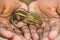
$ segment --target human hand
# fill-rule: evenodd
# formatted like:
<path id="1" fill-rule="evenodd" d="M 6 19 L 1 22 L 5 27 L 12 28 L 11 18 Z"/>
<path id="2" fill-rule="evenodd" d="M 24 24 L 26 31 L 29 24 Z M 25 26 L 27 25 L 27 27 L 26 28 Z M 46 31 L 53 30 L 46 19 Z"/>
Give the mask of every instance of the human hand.
<path id="1" fill-rule="evenodd" d="M 48 5 L 46 5 L 50 2 L 47 0 L 48 1 L 44 0 L 46 1 L 42 0 L 44 1 L 41 0 L 37 0 L 39 1 L 32 2 L 29 6 L 29 11 L 37 12 L 42 18 L 43 21 L 42 28 L 39 29 L 38 32 L 40 36 L 39 35 L 40 40 L 55 40 L 57 37 L 58 36 L 60 27 L 59 28 L 60 24 L 59 26 L 60 22 L 59 20 L 60 20 L 58 15 L 56 11 L 56 8 L 55 8 L 57 4 L 55 3 L 59 3 L 55 0 L 56 1 L 52 1 L 51 0 L 52 4 L 51 3 Z M 48 2 L 47 4 L 45 3 Z M 38 3 L 37 4 L 37 2 L 38 2 Z M 41 8 L 40 9 L 40 7 L 41 7 Z"/>
<path id="2" fill-rule="evenodd" d="M 34 25 L 30 25 L 28 26 L 24 26 L 20 28 L 23 33 L 24 37 L 28 40 L 39 40 L 39 36 L 37 32 L 37 27 Z M 21 23 L 22 22 L 18 23 L 21 24 Z"/>
<path id="3" fill-rule="evenodd" d="M 0 16 L 0 36 L 6 38 L 10 40 L 26 40 L 23 36 L 20 30 L 14 27 L 10 22 L 8 22 L 10 21 L 5 18 L 1 18 Z"/>
<path id="4" fill-rule="evenodd" d="M 27 40 L 21 35 L 22 34 L 18 35 L 13 32 L 7 30 L 1 27 L 0 28 L 0 36 L 4 36 L 2 37 L 6 38 L 10 40 Z"/>
<path id="5" fill-rule="evenodd" d="M 10 40 L 31 40 L 33 38 L 34 40 L 38 40 L 39 38 L 38 38 L 38 35 L 36 31 L 36 27 L 35 26 L 32 26 L 32 25 L 30 26 L 30 30 L 29 30 L 29 28 L 26 26 L 21 28 L 22 31 L 23 31 L 23 35 L 20 34 L 18 35 L 15 33 L 10 31 L 11 30 L 13 31 L 13 29 L 11 29 L 12 27 L 8 19 L 5 20 L 5 18 L 7 18 L 9 16 L 9 18 L 12 12 L 16 9 L 19 8 L 19 6 L 20 6 L 20 8 L 23 8 L 25 9 L 28 10 L 27 6 L 24 3 L 21 2 L 21 3 L 20 3 L 18 1 L 16 2 L 16 0 L 13 0 L 12 3 L 10 4 L 11 1 L 10 0 L 7 0 L 7 1 L 3 0 L 5 4 L 4 5 L 5 6 L 5 10 L 3 6 L 3 9 L 4 9 L 0 16 L 1 16 L 1 18 L 0 18 L 0 24 L 1 22 L 4 24 L 0 25 L 0 35 L 5 38 L 10 39 Z M 31 34 L 30 34 L 30 30 L 31 30 Z M 32 34 L 32 38 L 31 38 L 31 34 Z M 2 18 L 2 17 L 5 17 L 5 18 Z M 15 3 L 17 3 L 16 5 Z M 3 29 L 2 27 L 4 27 Z M 7 29 L 4 29 L 7 28 Z M 20 4 L 22 4 L 20 5 Z M 6 14 L 8 14 L 6 15 Z M 7 29 L 9 29 L 7 30 Z M 4 34 L 4 33 L 6 33 Z M 24 35 L 24 37 L 23 36 Z M 2 19 L 1 18 L 2 18 Z M 7 20 L 8 20 L 8 21 Z M 16 31 L 16 30 L 15 30 Z M 19 33 L 19 32 L 18 32 Z M 35 36 L 35 37 L 34 37 Z"/>
<path id="6" fill-rule="evenodd" d="M 1 4 L 0 9 L 0 15 L 3 9 L 3 2 L 4 1 L 0 0 L 0 6 Z"/>
<path id="7" fill-rule="evenodd" d="M 18 0 L 2 0 L 3 2 L 2 1 L 3 5 L 3 10 L 0 16 L 5 17 L 7 17 L 11 15 L 13 11 L 14 11 L 21 6 L 21 2 Z"/>
<path id="8" fill-rule="evenodd" d="M 19 32 L 20 30 L 15 30 L 15 29 L 13 29 L 15 27 L 10 23 L 10 21 L 7 19 L 6 18 L 3 18 L 4 17 L 3 14 L 1 15 L 0 16 L 2 16 L 2 17 L 0 17 L 0 34 L 2 37 L 9 39 L 9 40 L 28 40 L 27 39 L 23 37 L 23 35 L 22 34 L 20 34 L 20 32 Z M 7 4 L 6 5 L 7 7 L 6 8 L 7 8 L 7 12 L 10 15 L 9 13 L 15 10 L 15 9 L 12 9 L 10 10 L 11 6 L 12 8 L 16 7 L 16 10 L 19 7 L 13 6 L 12 4 L 14 3 L 15 4 L 13 1 L 12 3 L 7 6 Z M 20 8 L 24 8 L 25 9 L 28 10 L 27 6 L 22 1 L 20 6 Z M 13 32 L 14 30 L 16 31 L 16 33 L 15 32 Z M 18 31 L 18 34 L 16 34 L 17 32 Z M 10 10 L 10 12 L 8 10 Z M 8 1 L 10 2 L 9 0 Z M 15 0 L 16 1 L 16 0 Z M 17 2 L 18 3 L 18 2 Z M 17 4 L 16 4 L 17 5 Z M 4 12 L 4 11 L 3 11 Z M 6 12 L 6 11 L 5 11 Z M 10 16 L 9 16 L 10 17 Z M 19 35 L 18 35 L 19 34 Z M 27 36 L 27 35 L 26 35 Z M 29 37 L 30 37 L 30 36 Z M 27 38 L 28 38 L 28 37 Z"/>

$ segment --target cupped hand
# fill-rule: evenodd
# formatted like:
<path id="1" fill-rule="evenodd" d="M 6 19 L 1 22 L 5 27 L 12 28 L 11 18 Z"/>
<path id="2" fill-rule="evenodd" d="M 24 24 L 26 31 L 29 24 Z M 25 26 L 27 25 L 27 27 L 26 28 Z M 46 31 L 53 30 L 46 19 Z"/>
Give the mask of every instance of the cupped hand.
<path id="1" fill-rule="evenodd" d="M 38 37 L 37 30 L 36 30 L 36 27 L 34 25 L 30 25 L 29 27 L 28 26 L 23 27 L 21 29 L 23 33 L 23 35 L 21 34 L 21 32 L 19 32 L 20 30 L 15 29 L 17 30 L 13 29 L 14 27 L 9 21 L 8 19 L 9 19 L 9 17 L 11 17 L 10 15 L 11 15 L 13 11 L 15 11 L 16 9 L 21 8 L 28 10 L 28 7 L 26 6 L 26 4 L 24 4 L 23 2 L 20 2 L 18 0 L 7 0 L 5 1 L 5 0 L 3 0 L 4 4 L 3 4 L 4 6 L 3 6 L 3 9 L 2 9 L 3 11 L 2 11 L 0 16 L 2 17 L 0 18 L 0 23 L 1 25 L 0 25 L 0 34 L 2 37 L 9 39 L 9 40 L 38 40 L 40 38 Z M 8 17 L 8 19 L 6 19 Z M 17 34 L 17 32 L 19 33 Z M 29 27 L 31 27 L 29 28 Z M 3 9 L 4 9 L 4 10 Z M 14 32 L 15 31 L 15 32 Z"/>
<path id="2" fill-rule="evenodd" d="M 0 16 L 1 16 L 0 19 L 0 36 L 1 36 L 8 39 L 9 40 L 28 40 L 21 34 L 20 30 L 16 29 L 12 29 L 15 28 L 10 22 L 8 19 L 6 19 L 8 16 L 8 14 L 10 18 L 11 16 L 9 15 L 11 15 L 13 11 L 14 11 L 18 8 L 23 8 L 27 10 L 28 10 L 28 9 L 25 3 L 21 2 L 17 0 L 5 0 L 7 1 L 3 0 L 4 2 L 4 7 L 2 8 L 5 8 L 2 12 Z"/>
<path id="3" fill-rule="evenodd" d="M 3 10 L 0 16 L 5 17 L 7 17 L 11 15 L 13 11 L 14 11 L 21 6 L 21 2 L 18 0 L 2 0 L 3 2 L 2 1 L 3 5 Z"/>
<path id="4" fill-rule="evenodd" d="M 38 29 L 39 39 L 42 40 L 54 40 L 58 37 L 59 33 L 60 25 L 59 26 L 60 22 L 59 19 L 60 21 L 58 13 L 57 14 L 56 9 L 58 1 L 56 0 L 50 0 L 52 1 L 46 0 L 37 0 L 39 1 L 32 2 L 29 6 L 29 11 L 37 12 L 41 17 L 42 19 L 43 24 L 42 22 L 42 28 Z"/>

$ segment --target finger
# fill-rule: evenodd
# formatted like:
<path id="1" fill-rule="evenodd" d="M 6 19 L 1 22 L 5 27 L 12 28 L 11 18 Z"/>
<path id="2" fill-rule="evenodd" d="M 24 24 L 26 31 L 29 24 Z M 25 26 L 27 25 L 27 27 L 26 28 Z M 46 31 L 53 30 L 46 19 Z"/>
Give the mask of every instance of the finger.
<path id="1" fill-rule="evenodd" d="M 52 40 L 56 39 L 59 34 L 59 30 L 57 29 L 60 29 L 56 27 L 52 27 L 51 30 L 50 35 L 49 33 L 49 38 Z"/>
<path id="2" fill-rule="evenodd" d="M 3 2 L 4 1 L 0 0 L 0 15 L 3 9 Z"/>
<path id="3" fill-rule="evenodd" d="M 56 39 L 59 34 L 59 27 L 55 25 L 56 26 L 52 26 L 51 29 L 51 31 L 49 35 L 49 38 L 52 40 Z"/>
<path id="4" fill-rule="evenodd" d="M 29 4 L 29 11 L 38 12 L 39 10 L 38 10 L 38 7 L 37 7 L 38 5 L 37 5 L 37 1 L 32 2 L 31 4 Z M 37 6 L 36 5 L 37 5 Z"/>
<path id="5" fill-rule="evenodd" d="M 8 31 L 1 27 L 0 28 L 0 34 L 1 36 L 9 39 L 13 37 L 14 36 L 12 32 Z"/>
<path id="6" fill-rule="evenodd" d="M 41 16 L 40 12 L 41 14 L 41 12 L 37 3 L 37 1 L 35 1 L 29 4 L 29 11 L 35 12 L 39 14 Z"/>
<path id="7" fill-rule="evenodd" d="M 12 32 L 5 29 L 1 27 L 0 28 L 0 34 L 1 36 L 10 40 L 26 40 L 21 34 L 20 36 Z"/>
<path id="8" fill-rule="evenodd" d="M 43 33 L 43 29 L 41 28 L 36 31 L 38 31 L 39 39 L 40 40 L 42 40 Z"/>
<path id="9" fill-rule="evenodd" d="M 51 31 L 49 35 L 49 39 L 53 40 L 57 39 L 56 38 L 59 34 L 60 24 L 60 20 L 56 19 L 52 21 L 53 23 L 51 27 Z"/>
<path id="10" fill-rule="evenodd" d="M 31 33 L 33 40 L 39 40 L 39 37 L 37 31 L 36 26 L 32 25 L 29 25 Z"/>
<path id="11" fill-rule="evenodd" d="M 19 36 L 15 34 L 13 38 L 9 39 L 10 40 L 28 40 L 26 39 L 21 35 L 19 35 Z"/>
<path id="12" fill-rule="evenodd" d="M 6 17 L 11 15 L 13 11 L 17 9 L 17 7 L 18 9 L 20 5 L 19 0 L 14 0 L 10 1 L 12 0 L 6 0 L 8 1 L 3 0 L 4 4 L 4 10 L 1 15 L 2 17 Z M 10 2 L 11 2 L 11 3 L 10 4 Z"/>
<path id="13" fill-rule="evenodd" d="M 24 36 L 27 40 L 31 40 L 31 36 L 28 26 L 25 26 L 21 28 L 24 34 Z"/>
<path id="14" fill-rule="evenodd" d="M 28 10 L 28 8 L 26 4 L 22 2 L 21 1 L 21 6 L 18 8 L 24 8 L 22 9 Z"/>
<path id="15" fill-rule="evenodd" d="M 49 25 L 47 28 L 46 26 L 43 30 L 43 36 L 42 40 L 49 40 L 48 36 L 49 36 L 50 29 Z"/>
<path id="16" fill-rule="evenodd" d="M 13 5 L 7 6 L 7 8 L 2 12 L 1 17 L 4 17 L 11 16 L 12 12 L 18 8 L 24 8 L 24 9 L 28 10 L 28 8 L 26 4 L 22 2 L 19 3 L 21 4 L 20 7 L 15 6 L 18 7 L 16 8 L 15 9 Z M 11 8 L 11 6 L 12 6 L 12 7 Z"/>
<path id="17" fill-rule="evenodd" d="M 11 13 L 14 11 L 9 8 L 7 8 L 2 12 L 1 17 L 6 17 L 6 18 L 11 15 Z"/>

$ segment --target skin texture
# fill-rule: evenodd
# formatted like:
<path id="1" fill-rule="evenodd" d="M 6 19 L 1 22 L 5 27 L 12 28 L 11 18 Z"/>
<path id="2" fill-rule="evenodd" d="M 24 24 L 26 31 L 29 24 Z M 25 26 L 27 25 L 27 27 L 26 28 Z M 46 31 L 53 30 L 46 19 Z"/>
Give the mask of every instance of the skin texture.
<path id="1" fill-rule="evenodd" d="M 57 8 L 57 11 L 60 15 L 60 1 Z"/>
<path id="2" fill-rule="evenodd" d="M 32 40 L 40 40 L 41 39 L 41 40 L 55 40 L 55 38 L 57 37 L 59 31 L 59 27 L 60 25 L 59 24 L 60 24 L 59 19 L 58 19 L 58 15 L 55 17 L 56 14 L 55 13 L 56 13 L 55 11 L 52 11 L 55 15 L 53 15 L 54 18 L 52 18 L 52 16 L 50 17 L 46 17 L 44 13 L 43 17 L 42 17 L 42 15 L 41 16 L 42 18 L 46 18 L 43 20 L 43 24 L 42 24 L 43 26 L 42 26 L 44 29 L 41 28 L 41 29 L 38 29 L 38 31 L 37 30 L 36 26 L 33 25 L 29 25 L 29 29 L 28 28 L 27 26 L 21 28 L 21 30 L 23 31 L 23 34 L 24 36 L 21 35 L 21 34 L 20 35 L 17 35 L 16 33 L 9 31 L 1 27 L 0 27 L 0 35 L 10 40 L 31 40 L 32 39 Z M 40 12 L 40 9 L 43 11 L 42 9 L 46 9 L 46 5 L 42 9 L 38 6 L 37 2 L 34 2 L 29 5 L 29 11 L 35 11 L 35 12 L 38 12 L 39 14 L 42 13 Z M 10 10 L 10 8 L 14 8 L 14 7 L 16 8 L 15 6 L 13 6 L 14 4 L 13 5 L 10 5 L 10 3 L 9 2 L 11 2 L 11 0 L 8 1 L 8 3 L 6 3 L 6 1 L 4 3 L 6 3 L 6 9 Z M 28 10 L 26 5 L 24 3 L 21 3 L 21 5 L 20 8 L 25 8 L 26 10 Z M 9 19 L 9 18 L 7 18 L 6 14 L 5 16 L 4 15 L 2 16 L 2 14 L 1 14 L 1 19 L 3 16 L 6 19 L 6 18 Z M 49 23 L 54 25 L 50 27 L 48 24 Z M 9 21 L 5 21 L 5 23 L 7 23 L 8 26 L 9 26 L 7 22 L 9 22 Z M 3 11 L 2 13 L 6 12 L 6 11 Z M 51 20 L 50 21 L 48 19 L 50 18 Z M 38 2 L 40 4 L 40 0 Z M 11 6 L 7 6 L 7 4 Z M 7 13 L 11 13 L 7 11 Z M 54 7 L 52 6 L 53 7 L 53 10 L 54 10 Z M 44 20 L 47 19 L 48 21 Z M 43 5 L 41 4 L 40 6 Z M 16 3 L 13 1 L 12 4 L 13 2 Z M 19 2 L 18 3 L 20 5 Z M 60 8 L 58 7 L 58 9 Z M 52 34 L 54 35 L 52 36 Z M 54 2 L 53 3 L 55 4 Z M 46 10 L 43 10 L 46 11 Z M 45 4 L 46 2 L 44 4 Z M 48 7 L 48 8 L 50 8 Z M 57 25 L 55 26 L 55 25 Z M 57 27 L 57 26 L 59 26 Z M 29 29 L 31 29 L 29 30 Z M 52 29 L 50 30 L 50 29 Z M 49 30 L 47 31 L 47 30 Z M 37 33 L 37 32 L 39 32 Z M 6 33 L 4 34 L 4 33 Z M 38 34 L 40 34 L 38 35 Z M 50 34 L 48 35 L 48 34 Z M 50 2 L 50 1 L 49 1 Z M 5 5 L 5 4 L 4 4 Z M 50 4 L 49 4 L 50 5 Z M 18 5 L 17 5 L 18 6 Z M 36 5 L 37 5 L 37 6 Z M 49 10 L 50 11 L 50 10 Z M 12 12 L 12 11 L 11 12 Z M 3 19 L 4 20 L 4 19 Z M 4 22 L 3 22 L 4 23 Z M 49 26 L 49 27 L 48 26 Z M 46 31 L 45 30 L 46 30 Z M 51 36 L 52 36 L 52 37 Z"/>
<path id="3" fill-rule="evenodd" d="M 57 6 L 59 8 L 59 5 L 58 5 L 60 1 L 58 0 L 37 0 L 39 1 L 32 2 L 29 6 L 30 10 L 28 11 L 34 11 L 38 13 L 38 15 L 39 13 L 43 21 L 42 27 L 44 28 L 38 30 L 38 32 L 41 37 L 38 37 L 42 40 L 56 40 L 54 39 L 58 36 L 60 27 L 59 28 L 60 24 L 59 26 L 60 22 L 59 19 L 60 21 L 58 13 L 60 11 L 56 12 L 57 10 Z M 37 4 L 37 2 L 38 2 L 38 3 Z M 60 9 L 58 9 L 58 10 L 59 10 Z M 53 36 L 52 37 L 52 35 L 53 35 Z"/>
<path id="4" fill-rule="evenodd" d="M 58 7 L 60 1 L 58 0 L 44 0 L 46 1 L 42 0 L 37 0 L 42 2 L 39 3 L 40 9 L 41 11 L 50 17 L 55 17 L 59 17 L 57 12 L 56 11 Z M 49 1 L 50 1 L 50 2 L 49 3 Z M 46 2 L 46 3 L 45 4 L 45 2 Z M 43 12 L 43 10 L 44 10 L 44 11 Z M 49 15 L 50 13 L 50 16 Z M 54 14 L 54 15 L 53 16 L 53 14 Z"/>
<path id="5" fill-rule="evenodd" d="M 3 3 L 2 2 L 4 1 L 0 0 L 0 6 L 1 4 L 0 9 L 0 15 L 3 9 Z"/>
<path id="6" fill-rule="evenodd" d="M 6 27 L 9 28 L 13 26 L 14 27 L 13 25 L 10 24 L 10 22 L 9 22 L 9 18 L 3 16 L 1 16 L 1 18 L 0 18 L 0 22 L 2 22 L 4 24 L 0 25 L 0 34 L 2 37 L 9 39 L 9 40 L 17 40 L 18 39 L 18 40 L 32 40 L 32 39 L 35 39 L 33 38 L 35 36 L 38 37 L 38 34 L 36 33 L 36 27 L 35 26 L 30 26 L 30 29 L 31 29 L 31 33 L 30 32 L 29 28 L 26 26 L 21 28 L 21 29 L 23 33 L 23 35 L 20 34 L 18 35 L 16 33 L 9 31 L 9 29 L 7 30 L 5 29 Z M 21 6 L 19 8 L 24 8 L 24 9 L 28 10 L 27 6 L 25 4 L 21 2 Z M 31 33 L 32 33 L 32 35 L 33 35 L 31 39 Z M 4 26 L 5 28 L 2 28 L 3 27 L 3 25 L 6 25 Z M 35 30 L 35 31 L 32 31 L 32 30 Z M 9 11 L 10 9 L 8 9 Z M 37 38 L 37 40 L 39 39 Z M 6 33 L 4 34 L 4 33 Z M 11 35 L 9 36 L 9 35 Z M 10 1 L 9 1 L 10 2 Z M 12 5 L 11 5 L 12 6 Z M 8 6 L 9 7 L 9 6 Z M 11 7 L 10 7 L 11 8 Z M 3 11 L 4 12 L 4 11 Z M 10 16 L 9 16 L 10 17 Z M 35 27 L 35 28 L 34 27 Z M 34 29 L 33 29 L 34 28 Z M 34 34 L 34 35 L 33 34 Z M 24 35 L 24 36 L 23 36 Z"/>
<path id="7" fill-rule="evenodd" d="M 20 8 L 24 8 L 25 6 L 26 10 L 27 10 L 27 6 L 24 3 L 21 2 L 21 4 L 19 3 L 19 1 L 16 0 L 13 0 L 11 1 L 11 0 L 7 0 L 7 1 L 2 0 L 4 1 L 4 4 L 6 8 L 5 9 L 4 11 L 2 11 L 1 15 L 0 15 L 0 36 L 1 36 L 10 40 L 28 40 L 27 39 L 23 37 L 23 35 L 20 34 L 19 35 L 11 31 L 9 31 L 9 27 L 11 28 L 11 27 L 15 27 L 9 22 L 9 18 L 6 17 L 12 13 L 12 11 L 14 11 L 16 7 L 16 9 L 19 8 L 20 5 Z M 7 16 L 3 14 L 6 12 L 6 14 L 8 14 Z M 14 4 L 16 4 L 16 6 L 13 6 Z M 20 30 L 17 30 L 17 31 L 20 31 Z M 10 2 L 12 3 L 10 4 Z M 6 5 L 5 3 L 7 3 Z M 14 8 L 12 9 L 12 8 Z M 11 10 L 13 10 L 11 11 Z M 2 24 L 2 23 L 4 23 Z M 8 28 L 6 29 L 6 28 Z M 17 2 L 16 1 L 17 1 Z M 8 2 L 8 3 L 7 2 Z M 16 6 L 17 6 L 17 7 Z M 11 10 L 10 9 L 11 9 Z M 5 11 L 6 10 L 6 11 Z M 8 10 L 9 10 L 9 11 Z M 9 16 L 10 17 L 10 16 Z M 3 28 L 4 27 L 4 28 Z M 8 30 L 7 30 L 8 29 Z M 11 29 L 10 29 L 11 30 Z"/>
<path id="8" fill-rule="evenodd" d="M 12 12 L 18 8 L 19 8 L 20 4 L 19 0 L 15 1 L 17 0 L 11 0 L 13 1 L 9 0 L 4 1 L 6 0 L 2 0 L 4 4 L 3 9 L 4 9 L 1 15 L 0 16 L 2 17 L 6 17 L 6 18 L 10 16 Z M 10 4 L 10 2 L 11 2 L 11 3 Z M 7 4 L 7 5 L 6 6 L 6 4 Z"/>

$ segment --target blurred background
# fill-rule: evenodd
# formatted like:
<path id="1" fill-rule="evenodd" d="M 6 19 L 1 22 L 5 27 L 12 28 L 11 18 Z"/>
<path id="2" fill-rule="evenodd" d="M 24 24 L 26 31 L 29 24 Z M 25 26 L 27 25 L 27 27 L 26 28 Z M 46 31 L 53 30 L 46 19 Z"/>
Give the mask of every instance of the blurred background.
<path id="1" fill-rule="evenodd" d="M 21 1 L 28 5 L 32 2 L 36 0 L 19 0 Z M 7 39 L 0 37 L 0 40 L 7 40 Z M 55 40 L 60 40 L 60 34 L 59 37 Z"/>
<path id="2" fill-rule="evenodd" d="M 21 1 L 27 4 L 27 5 L 36 0 L 19 0 Z"/>

